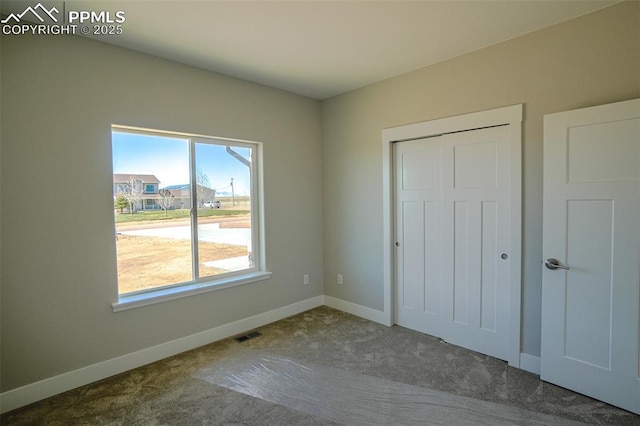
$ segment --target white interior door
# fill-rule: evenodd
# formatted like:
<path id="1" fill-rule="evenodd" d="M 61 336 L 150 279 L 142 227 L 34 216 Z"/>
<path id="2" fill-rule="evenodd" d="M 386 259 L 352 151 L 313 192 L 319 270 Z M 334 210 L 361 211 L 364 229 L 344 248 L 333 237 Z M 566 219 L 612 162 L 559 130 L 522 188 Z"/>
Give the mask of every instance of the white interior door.
<path id="1" fill-rule="evenodd" d="M 449 134 L 394 144 L 396 214 L 396 323 L 444 339 L 449 342 L 505 360 L 509 358 L 509 303 L 511 222 L 510 207 L 510 125 Z"/>
<path id="2" fill-rule="evenodd" d="M 442 314 L 441 289 L 442 278 L 441 257 L 441 220 L 442 178 L 441 174 L 442 152 L 442 138 L 438 136 L 394 144 L 395 180 L 397 253 L 396 262 L 396 323 L 405 327 L 438 337 L 442 337 L 441 318 Z"/>
<path id="3" fill-rule="evenodd" d="M 508 360 L 509 276 L 511 259 L 510 188 L 511 183 L 510 166 L 509 125 L 443 135 L 443 253 L 444 257 L 443 268 L 445 323 L 445 339 L 451 343 L 502 359 Z"/>
<path id="4" fill-rule="evenodd" d="M 640 181 L 640 99 L 619 103 L 548 115 L 544 122 L 544 212 L 542 316 L 541 378 L 640 414 Z"/>

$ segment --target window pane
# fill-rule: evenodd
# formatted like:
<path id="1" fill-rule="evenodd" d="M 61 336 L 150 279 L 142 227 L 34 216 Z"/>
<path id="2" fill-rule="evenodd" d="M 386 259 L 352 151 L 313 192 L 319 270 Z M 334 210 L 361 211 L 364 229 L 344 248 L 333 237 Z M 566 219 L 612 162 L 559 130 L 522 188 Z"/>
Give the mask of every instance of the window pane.
<path id="1" fill-rule="evenodd" d="M 193 280 L 193 274 L 189 182 L 189 141 L 185 139 L 127 132 L 114 130 L 112 134 L 113 154 L 113 181 L 115 210 L 118 281 L 119 295 Z"/>
<path id="2" fill-rule="evenodd" d="M 255 211 L 254 164 L 256 144 L 237 142 L 233 143 L 205 137 L 194 138 L 179 134 L 171 135 L 113 127 L 112 131 L 113 151 L 113 190 L 116 224 L 116 239 L 119 295 L 128 295 L 135 292 L 144 292 L 163 287 L 197 283 L 216 284 L 233 275 L 258 271 L 259 267 L 254 260 L 258 257 L 258 229 Z"/>
<path id="3" fill-rule="evenodd" d="M 195 154 L 198 213 L 198 244 L 199 278 L 246 270 L 254 268 L 252 244 L 251 185 L 251 148 L 236 146 L 226 146 L 204 143 L 195 143 Z"/>

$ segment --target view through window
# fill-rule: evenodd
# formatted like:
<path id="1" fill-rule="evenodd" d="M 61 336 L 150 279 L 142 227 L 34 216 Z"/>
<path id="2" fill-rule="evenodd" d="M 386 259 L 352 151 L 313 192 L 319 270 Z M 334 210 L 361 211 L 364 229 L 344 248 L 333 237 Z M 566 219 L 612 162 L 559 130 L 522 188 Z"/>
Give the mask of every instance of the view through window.
<path id="1" fill-rule="evenodd" d="M 257 216 L 254 211 L 257 145 L 249 143 L 153 132 L 114 127 L 112 131 L 113 173 L 113 189 L 119 294 L 133 294 L 163 287 L 215 281 L 222 278 L 254 271 L 258 269 L 255 261 L 258 247 Z"/>

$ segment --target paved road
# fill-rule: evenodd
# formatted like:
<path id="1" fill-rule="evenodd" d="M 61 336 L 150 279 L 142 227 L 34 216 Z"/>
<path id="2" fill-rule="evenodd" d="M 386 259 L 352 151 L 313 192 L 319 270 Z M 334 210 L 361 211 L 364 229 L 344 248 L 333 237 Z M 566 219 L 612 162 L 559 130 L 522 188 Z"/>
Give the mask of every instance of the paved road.
<path id="1" fill-rule="evenodd" d="M 246 246 L 250 246 L 251 232 L 249 228 L 220 228 L 219 223 L 207 223 L 198 225 L 198 239 L 201 241 Z M 191 227 L 188 225 L 180 226 L 145 227 L 136 229 L 124 228 L 119 228 L 118 233 L 126 235 L 153 236 L 167 238 L 184 239 L 188 240 L 191 239 Z"/>
<path id="2" fill-rule="evenodd" d="M 178 220 L 164 221 L 157 221 L 149 223 L 145 223 L 127 222 L 119 224 L 116 224 L 116 228 L 117 232 L 121 233 L 134 230 L 171 227 L 182 226 L 188 226 L 190 222 L 189 218 L 183 218 Z M 240 215 L 242 216 L 233 215 L 231 216 L 198 217 L 198 223 L 201 224 L 244 221 L 250 220 L 250 215 Z"/>

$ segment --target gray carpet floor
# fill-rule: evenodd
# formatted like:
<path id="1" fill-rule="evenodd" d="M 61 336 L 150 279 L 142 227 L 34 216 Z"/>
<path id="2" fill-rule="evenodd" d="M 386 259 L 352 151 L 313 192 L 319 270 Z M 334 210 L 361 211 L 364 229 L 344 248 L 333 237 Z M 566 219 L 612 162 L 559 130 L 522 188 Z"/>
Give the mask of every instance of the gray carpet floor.
<path id="1" fill-rule="evenodd" d="M 315 425 L 356 424 L 440 424 L 457 425 L 478 424 L 565 425 L 580 423 L 599 425 L 640 425 L 640 416 L 541 381 L 535 375 L 509 367 L 505 362 L 442 342 L 436 338 L 397 326 L 387 327 L 326 307 L 321 307 L 260 328 L 261 335 L 243 342 L 227 339 L 61 394 L 5 414 L 0 419 L 2 425 Z"/>

